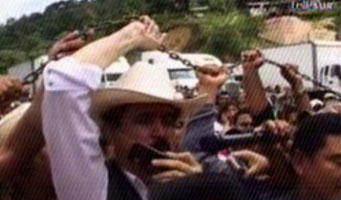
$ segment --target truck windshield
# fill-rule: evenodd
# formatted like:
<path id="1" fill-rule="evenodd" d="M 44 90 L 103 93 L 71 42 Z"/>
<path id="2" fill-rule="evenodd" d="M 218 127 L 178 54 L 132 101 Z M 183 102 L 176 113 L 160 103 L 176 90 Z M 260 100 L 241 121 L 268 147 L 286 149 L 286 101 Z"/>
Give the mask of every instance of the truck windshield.
<path id="1" fill-rule="evenodd" d="M 116 81 L 121 75 L 121 73 L 117 73 L 113 74 L 107 74 L 105 75 L 107 79 L 107 81 Z M 105 80 L 103 76 L 102 79 L 103 80 Z"/>
<path id="2" fill-rule="evenodd" d="M 325 71 L 325 76 L 328 76 L 329 68 L 329 66 L 326 66 Z"/>
<path id="3" fill-rule="evenodd" d="M 195 78 L 195 74 L 193 70 L 191 69 L 169 69 L 168 72 L 169 70 L 169 75 L 171 80 L 178 79 L 191 79 Z"/>

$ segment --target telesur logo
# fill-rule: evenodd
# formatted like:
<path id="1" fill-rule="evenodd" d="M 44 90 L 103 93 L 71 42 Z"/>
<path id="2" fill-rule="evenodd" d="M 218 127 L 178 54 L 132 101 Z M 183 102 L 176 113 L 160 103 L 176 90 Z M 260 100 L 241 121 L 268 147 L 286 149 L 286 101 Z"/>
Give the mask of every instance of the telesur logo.
<path id="1" fill-rule="evenodd" d="M 333 3 L 325 2 L 320 2 L 319 0 L 311 1 L 303 0 L 299 0 L 301 1 L 292 2 L 291 10 L 294 11 L 314 11 L 329 10 L 333 10 L 334 8 L 334 7 Z"/>

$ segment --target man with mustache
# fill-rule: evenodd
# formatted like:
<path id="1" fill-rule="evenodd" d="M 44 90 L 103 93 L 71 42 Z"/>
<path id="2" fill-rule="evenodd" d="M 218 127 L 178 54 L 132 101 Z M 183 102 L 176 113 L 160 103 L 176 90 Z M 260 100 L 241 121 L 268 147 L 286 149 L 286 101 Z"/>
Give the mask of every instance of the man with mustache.
<path id="1" fill-rule="evenodd" d="M 91 180 L 91 173 L 97 173 L 92 169 L 85 173 L 87 165 L 77 161 L 69 155 L 78 151 L 68 150 L 67 144 L 72 139 L 59 143 L 60 146 L 49 148 L 61 148 L 56 165 L 68 178 L 56 176 L 61 182 L 62 188 L 71 190 L 85 196 L 79 196 L 75 194 L 74 198 L 78 199 L 88 195 L 85 190 L 94 194 L 85 198 L 101 198 L 96 195 L 96 189 L 108 194 L 108 199 L 145 199 L 149 190 L 144 185 L 154 182 L 164 182 L 188 175 L 201 172 L 202 168 L 189 153 L 168 153 L 167 157 L 171 159 L 155 160 L 151 169 L 164 168 L 160 173 L 156 174 L 142 168 L 132 161 L 130 154 L 130 148 L 137 142 L 165 151 L 174 151 L 179 145 L 182 130 L 177 122 L 190 116 L 205 103 L 215 102 L 211 99 L 198 98 L 187 101 L 179 99 L 172 89 L 168 88 L 168 74 L 156 69 L 158 66 L 149 66 L 147 70 L 145 64 L 138 64 L 136 69 L 140 68 L 143 73 L 129 72 L 136 75 L 127 75 L 129 82 L 121 82 L 121 87 L 135 85 L 129 92 L 128 88 L 123 89 L 133 97 L 128 99 L 125 94 L 117 95 L 111 95 L 109 90 L 122 92 L 123 88 L 108 88 L 98 91 L 88 92 L 94 95 L 92 105 L 102 105 L 91 110 L 98 123 L 101 134 L 95 135 L 95 139 L 92 144 L 97 143 L 98 136 L 107 162 L 109 181 L 107 185 L 109 192 L 107 192 L 106 186 L 101 187 L 96 184 L 96 188 L 75 190 L 83 184 L 87 187 L 89 182 L 108 180 L 97 177 Z M 73 108 L 67 109 L 64 101 L 59 101 L 58 105 L 54 104 L 52 110 L 41 112 L 41 104 L 47 92 L 40 90 L 33 100 L 32 104 L 18 122 L 8 133 L 0 152 L 0 179 L 15 185 L 15 199 L 55 199 L 55 193 L 51 181 L 48 159 L 51 154 L 44 146 L 41 115 L 57 114 L 56 108 L 63 115 L 73 110 Z M 140 44 L 145 39 L 143 46 L 149 48 L 158 46 L 159 42 L 151 30 L 158 30 L 154 22 L 144 17 L 141 22 L 135 22 L 122 30 L 119 35 L 123 38 L 115 36 L 117 40 L 124 38 L 123 32 L 135 42 L 123 45 L 118 48 L 124 52 L 136 47 L 136 43 Z M 66 54 L 71 55 L 73 51 L 78 49 L 86 44 L 77 31 L 69 34 L 53 46 L 49 53 L 51 60 L 60 60 L 51 64 L 63 67 L 68 58 L 61 60 Z M 211 98 L 215 97 L 214 89 L 226 79 L 226 74 L 222 69 L 206 68 L 207 73 L 200 76 L 199 93 L 208 93 Z M 82 128 L 82 124 L 74 119 L 84 116 L 88 117 L 88 112 L 79 114 L 71 120 L 66 120 L 70 115 L 66 117 L 51 117 L 50 122 L 54 130 L 70 132 L 70 128 L 65 128 L 71 123 L 76 126 Z M 88 53 L 95 52 L 102 56 L 109 38 L 102 39 L 102 48 L 98 50 L 98 41 L 87 46 L 95 50 L 84 49 Z M 54 86 L 58 86 L 56 82 L 46 77 L 45 82 L 45 89 L 49 87 L 52 91 Z M 75 174 L 80 171 L 90 181 L 74 181 Z M 150 91 L 133 91 L 137 84 L 146 82 L 142 89 L 150 89 Z M 55 136 L 62 136 L 63 133 L 59 135 L 52 135 L 51 146 L 57 145 L 58 141 Z M 166 94 L 167 99 L 151 98 L 152 94 L 160 97 L 160 93 Z M 72 166 L 61 164 L 63 159 L 72 160 Z M 45 70 L 45 76 L 55 74 L 50 70 Z M 98 56 L 94 54 L 86 57 L 96 60 Z M 67 167 L 75 167 L 76 173 L 71 172 Z M 73 65 L 68 65 L 71 70 L 74 65 L 82 65 L 71 61 Z M 157 84 L 162 84 L 162 88 L 155 88 Z M 76 87 L 68 87 L 73 93 Z M 69 197 L 59 196 L 59 199 L 68 199 Z M 116 50 L 110 51 L 110 55 L 115 54 Z M 58 98 L 61 93 L 57 87 Z M 210 73 L 220 75 L 213 77 Z M 134 41 L 130 33 L 134 33 Z M 97 159 L 101 157 L 97 151 Z M 141 97 L 135 96 L 138 92 Z M 78 169 L 74 166 L 78 164 Z M 28 182 L 35 184 L 26 184 Z"/>
<path id="2" fill-rule="evenodd" d="M 200 108 L 206 101 L 206 97 L 202 95 L 193 99 L 181 99 L 176 93 L 170 82 L 168 73 L 165 68 L 142 63 L 137 63 L 110 88 L 101 88 L 100 82 L 103 70 L 119 57 L 129 51 L 137 48 L 152 49 L 156 48 L 161 44 L 163 37 L 154 21 L 146 17 L 142 17 L 140 21 L 133 22 L 118 32 L 89 44 L 71 56 L 49 64 L 44 71 L 44 85 L 45 89 L 42 110 L 43 131 L 47 147 L 55 190 L 58 198 L 63 200 L 74 199 L 139 199 L 144 200 L 148 198 L 148 185 L 155 181 L 166 181 L 202 172 L 201 166 L 190 153 L 183 153 L 167 152 L 165 159 L 153 159 L 148 167 L 138 162 L 130 155 L 134 144 L 139 143 L 148 147 L 154 147 L 162 151 L 173 151 L 171 144 L 175 137 L 178 122 L 186 119 Z M 99 142 L 102 133 L 104 140 L 111 148 L 105 150 L 113 158 L 105 166 L 105 159 Z M 149 170 L 149 168 L 162 170 Z"/>

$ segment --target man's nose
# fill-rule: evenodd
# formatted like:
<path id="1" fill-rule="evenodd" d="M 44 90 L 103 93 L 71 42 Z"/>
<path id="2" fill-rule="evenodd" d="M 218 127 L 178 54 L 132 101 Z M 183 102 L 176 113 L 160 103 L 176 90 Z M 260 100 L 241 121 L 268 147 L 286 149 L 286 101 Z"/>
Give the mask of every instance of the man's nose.
<path id="1" fill-rule="evenodd" d="M 152 128 L 152 136 L 155 137 L 164 137 L 166 135 L 167 129 L 162 122 L 163 121 L 159 118 L 156 118 L 154 122 Z"/>

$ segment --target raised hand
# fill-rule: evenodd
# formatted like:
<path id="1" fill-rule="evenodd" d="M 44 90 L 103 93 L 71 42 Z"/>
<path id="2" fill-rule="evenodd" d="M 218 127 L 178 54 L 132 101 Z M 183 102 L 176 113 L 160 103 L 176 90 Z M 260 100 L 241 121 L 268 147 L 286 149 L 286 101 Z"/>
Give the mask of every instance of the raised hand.
<path id="1" fill-rule="evenodd" d="M 283 76 L 294 89 L 302 86 L 303 88 L 303 84 L 302 77 L 296 73 L 298 70 L 298 66 L 297 66 L 290 64 L 285 64 L 281 69 L 280 71 L 282 76 Z"/>
<path id="2" fill-rule="evenodd" d="M 261 52 L 257 49 L 258 50 L 254 50 L 246 51 L 242 52 L 241 56 L 243 64 L 242 65 L 244 70 L 250 70 L 257 71 L 264 63 L 265 59 Z"/>
<path id="3" fill-rule="evenodd" d="M 198 89 L 199 93 L 204 93 L 208 94 L 209 97 L 212 102 L 210 103 L 215 103 L 215 98 L 217 93 L 222 85 L 227 79 L 229 75 L 227 70 L 225 69 L 227 68 L 223 68 L 213 65 L 205 65 L 207 66 L 200 67 L 199 70 L 199 80 Z"/>
<path id="4" fill-rule="evenodd" d="M 21 93 L 23 87 L 20 81 L 17 79 L 13 77 L 9 76 L 0 76 L 0 103 L 4 101 L 8 100 L 15 97 L 18 93 Z"/>
<path id="5" fill-rule="evenodd" d="M 156 24 L 154 20 L 153 20 L 147 16 L 142 16 L 138 21 L 134 21 L 129 24 L 125 27 L 123 29 L 124 35 L 128 35 L 131 39 L 133 39 L 134 48 L 150 49 L 154 49 L 159 48 L 165 38 L 166 34 L 164 33 L 160 33 L 158 25 Z"/>
<path id="6" fill-rule="evenodd" d="M 154 160 L 153 159 L 152 164 L 156 167 L 166 168 L 168 170 L 161 173 L 157 174 L 153 176 L 153 179 L 160 182 L 165 182 L 191 175 L 204 172 L 203 171 L 202 167 L 199 163 L 194 157 L 191 153 L 187 152 L 181 153 L 177 153 L 169 152 L 166 154 L 172 158 L 170 159 L 160 159 Z"/>

